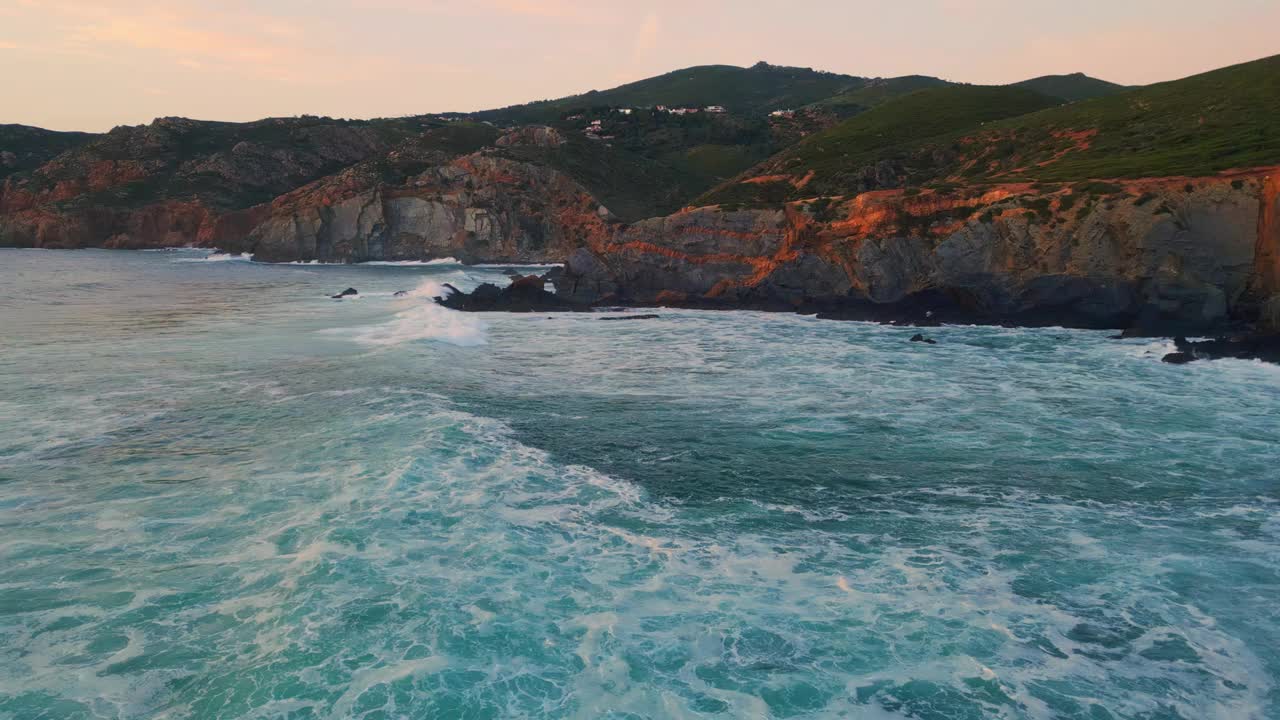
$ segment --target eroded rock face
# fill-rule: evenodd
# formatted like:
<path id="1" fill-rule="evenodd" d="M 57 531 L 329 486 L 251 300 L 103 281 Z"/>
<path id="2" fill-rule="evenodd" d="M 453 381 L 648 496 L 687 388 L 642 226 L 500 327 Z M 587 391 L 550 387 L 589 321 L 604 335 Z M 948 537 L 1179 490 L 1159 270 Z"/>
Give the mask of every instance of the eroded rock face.
<path id="1" fill-rule="evenodd" d="M 195 121 L 181 118 L 162 118 L 143 126 L 121 126 L 105 134 L 77 138 L 74 146 L 37 164 L 20 157 L 18 171 L 0 176 L 0 246 L 73 248 L 78 247 L 138 248 L 183 245 L 242 247 L 245 235 L 267 217 L 272 199 L 357 163 L 388 155 L 397 142 L 420 138 L 430 142 L 427 122 L 414 119 L 358 122 L 303 117 L 268 119 L 244 124 Z"/>
<path id="2" fill-rule="evenodd" d="M 565 139 L 559 131 L 547 126 L 524 126 L 512 130 L 497 139 L 494 144 L 498 147 L 508 147 L 524 145 L 538 147 L 558 147 L 566 143 Z"/>
<path id="3" fill-rule="evenodd" d="M 598 244 L 613 232 L 613 224 L 590 194 L 564 174 L 544 167 L 479 153 L 447 161 L 396 184 L 385 184 L 376 176 L 356 170 L 307 186 L 274 201 L 268 218 L 249 234 L 242 249 L 265 261 L 318 260 L 329 262 L 359 262 L 371 260 L 402 260 L 455 257 L 466 262 L 561 262 L 579 247 Z"/>
<path id="4" fill-rule="evenodd" d="M 951 193 L 888 191 L 867 192 L 822 211 L 828 216 L 819 221 L 809 202 L 792 203 L 783 210 L 721 212 L 708 207 L 633 225 L 611 243 L 574 258 L 557 282 L 561 291 L 585 301 L 594 287 L 613 301 L 641 303 L 823 305 L 856 313 L 900 305 L 914 317 L 936 304 L 938 316 L 1027 324 L 1061 324 L 1089 327 L 1133 327 L 1150 334 L 1206 333 L 1280 309 L 1280 238 L 1274 238 L 1277 188 L 1271 169 L 1211 178 L 1167 178 L 1101 186 L 1043 188 L 1014 184 Z"/>

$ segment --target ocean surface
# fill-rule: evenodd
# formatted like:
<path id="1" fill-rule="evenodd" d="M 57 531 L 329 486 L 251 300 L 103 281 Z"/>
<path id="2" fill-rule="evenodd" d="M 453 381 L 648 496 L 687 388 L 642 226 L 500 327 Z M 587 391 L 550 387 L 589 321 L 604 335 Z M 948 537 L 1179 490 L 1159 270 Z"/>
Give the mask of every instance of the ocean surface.
<path id="1" fill-rule="evenodd" d="M 1280 717 L 1280 368 L 1242 361 L 1162 365 L 1163 341 L 1110 341 L 1105 332 L 957 327 L 930 329 L 937 346 L 907 342 L 917 330 L 753 312 L 660 311 L 660 319 L 602 323 L 598 315 L 462 315 L 430 303 L 444 281 L 464 288 L 503 278 L 502 269 L 441 264 L 402 266 L 264 265 L 206 252 L 0 251 L 0 719 L 85 718 L 1051 718 L 1240 719 Z M 328 299 L 349 285 L 361 291 L 357 301 Z"/>

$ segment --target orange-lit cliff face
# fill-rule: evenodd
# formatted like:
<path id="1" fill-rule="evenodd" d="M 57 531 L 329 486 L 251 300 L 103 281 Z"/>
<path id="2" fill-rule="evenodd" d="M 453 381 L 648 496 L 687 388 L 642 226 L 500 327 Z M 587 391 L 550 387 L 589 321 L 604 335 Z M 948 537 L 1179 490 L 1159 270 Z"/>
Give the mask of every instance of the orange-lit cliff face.
<path id="1" fill-rule="evenodd" d="M 1260 320 L 1269 330 L 1280 331 L 1280 172 L 1274 172 L 1262 180 L 1259 198 L 1259 210 L 1255 250 L 1253 287 L 1255 296 L 1260 304 Z"/>
<path id="2" fill-rule="evenodd" d="M 780 210 L 730 211 L 700 208 L 634 225 L 597 252 L 593 262 L 577 255 L 569 263 L 566 283 L 606 288 L 620 300 L 698 304 L 721 301 L 790 304 L 851 298 L 890 304 L 929 289 L 963 293 L 973 307 L 1000 316 L 1014 316 L 1051 306 L 1079 316 L 1081 324 L 1110 325 L 1141 314 L 1205 329 L 1225 324 L 1235 312 L 1248 312 L 1246 292 L 1256 272 L 1270 271 L 1273 284 L 1280 270 L 1274 250 L 1276 187 L 1274 169 L 1228 172 L 1212 178 L 1164 178 L 1051 186 L 1015 183 L 949 192 L 888 190 L 863 193 L 850 200 L 797 201 Z"/>
<path id="3" fill-rule="evenodd" d="M 1260 208 L 1258 224 L 1255 268 L 1258 289 L 1267 295 L 1280 294 L 1280 172 L 1269 175 L 1263 180 L 1259 198 Z"/>

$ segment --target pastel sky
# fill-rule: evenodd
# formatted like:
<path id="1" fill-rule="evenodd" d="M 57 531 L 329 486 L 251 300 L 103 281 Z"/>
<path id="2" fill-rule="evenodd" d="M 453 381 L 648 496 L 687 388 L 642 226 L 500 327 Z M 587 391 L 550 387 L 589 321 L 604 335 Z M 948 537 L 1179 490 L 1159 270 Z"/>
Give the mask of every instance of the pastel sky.
<path id="1" fill-rule="evenodd" d="M 229 120 L 309 113 L 339 117 L 373 117 L 486 108 L 604 88 L 699 63 L 748 65 L 760 60 L 867 76 L 920 73 L 975 83 L 1006 83 L 1038 75 L 1079 71 L 1121 83 L 1151 83 L 1280 52 L 1280 0 L 631 0 L 167 0 L 0 0 L 0 123 L 15 122 L 52 128 L 99 131 L 167 115 Z"/>

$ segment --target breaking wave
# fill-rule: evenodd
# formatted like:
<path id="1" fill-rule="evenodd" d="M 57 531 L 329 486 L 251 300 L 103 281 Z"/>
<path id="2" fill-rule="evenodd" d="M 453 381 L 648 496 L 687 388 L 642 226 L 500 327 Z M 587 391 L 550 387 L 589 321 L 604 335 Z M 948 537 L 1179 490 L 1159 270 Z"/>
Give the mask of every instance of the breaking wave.
<path id="1" fill-rule="evenodd" d="M 351 330 L 324 331 L 329 334 L 341 334 L 360 344 L 375 346 L 395 346 L 418 341 L 434 341 L 462 347 L 480 346 L 487 343 L 487 324 L 475 315 L 448 309 L 434 302 L 434 298 L 448 295 L 452 291 L 438 280 L 425 280 L 412 290 L 394 300 L 393 306 L 398 308 L 390 321 Z"/>

